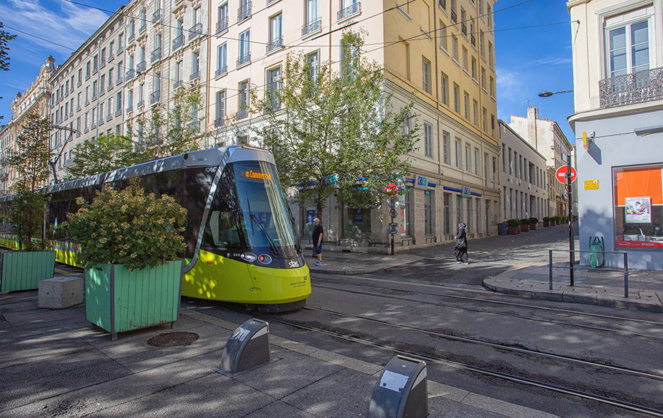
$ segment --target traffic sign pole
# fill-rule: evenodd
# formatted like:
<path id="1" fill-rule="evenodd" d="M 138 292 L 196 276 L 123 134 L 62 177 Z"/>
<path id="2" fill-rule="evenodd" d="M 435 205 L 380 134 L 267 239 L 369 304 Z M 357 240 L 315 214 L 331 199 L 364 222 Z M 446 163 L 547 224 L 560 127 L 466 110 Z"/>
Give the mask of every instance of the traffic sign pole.
<path id="1" fill-rule="evenodd" d="M 575 176 L 572 172 L 571 161 L 571 154 L 567 154 L 567 163 L 566 182 L 568 198 L 568 208 L 569 230 L 570 268 L 569 274 L 570 276 L 570 286 L 574 286 L 574 263 L 575 257 L 573 225 L 573 205 L 572 186 L 572 182 Z"/>

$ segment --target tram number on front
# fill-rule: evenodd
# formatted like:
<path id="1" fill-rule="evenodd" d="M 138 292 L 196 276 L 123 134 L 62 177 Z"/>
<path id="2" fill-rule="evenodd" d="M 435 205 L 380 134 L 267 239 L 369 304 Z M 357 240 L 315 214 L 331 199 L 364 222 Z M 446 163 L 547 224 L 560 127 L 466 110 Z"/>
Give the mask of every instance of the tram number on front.
<path id="1" fill-rule="evenodd" d="M 227 253 L 227 257 L 230 258 L 241 258 L 242 253 Z"/>

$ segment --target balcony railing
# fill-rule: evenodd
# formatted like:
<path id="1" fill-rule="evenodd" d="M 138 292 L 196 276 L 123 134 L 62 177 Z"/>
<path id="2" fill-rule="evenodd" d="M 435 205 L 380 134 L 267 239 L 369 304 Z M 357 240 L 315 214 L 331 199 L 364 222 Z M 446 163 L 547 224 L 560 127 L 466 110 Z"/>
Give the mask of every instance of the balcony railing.
<path id="1" fill-rule="evenodd" d="M 247 118 L 248 116 L 248 109 L 245 107 L 243 107 L 239 109 L 236 115 L 236 119 L 238 120 Z"/>
<path id="2" fill-rule="evenodd" d="M 121 107 L 119 108 L 117 108 L 115 114 L 116 117 L 121 115 L 122 114 L 122 110 Z"/>
<path id="3" fill-rule="evenodd" d="M 137 104 L 137 107 L 140 108 L 144 107 L 145 103 L 145 101 L 144 100 L 140 100 Z"/>
<path id="4" fill-rule="evenodd" d="M 116 81 L 116 85 L 119 85 L 123 83 L 123 80 L 121 76 L 118 76 L 117 80 Z"/>
<path id="5" fill-rule="evenodd" d="M 116 54 L 118 54 L 118 55 L 123 52 L 123 46 L 120 44 L 117 49 Z"/>
<path id="6" fill-rule="evenodd" d="M 79 78 L 79 81 L 77 83 L 77 87 L 80 87 L 82 84 L 82 82 Z"/>
<path id="7" fill-rule="evenodd" d="M 135 73 L 134 69 L 129 69 L 126 73 L 126 75 L 125 80 L 128 81 L 134 78 Z"/>
<path id="8" fill-rule="evenodd" d="M 152 19 L 152 23 L 154 24 L 161 20 L 162 15 L 161 10 L 160 8 L 153 13 Z"/>
<path id="9" fill-rule="evenodd" d="M 476 38 L 474 34 L 471 34 L 471 44 L 474 46 L 476 46 Z"/>
<path id="10" fill-rule="evenodd" d="M 358 2 L 353 4 L 338 11 L 337 16 L 337 20 L 340 20 L 348 18 L 356 14 L 360 13 L 361 9 L 361 4 L 362 3 Z"/>
<path id="11" fill-rule="evenodd" d="M 189 31 L 189 41 L 193 40 L 194 39 L 198 36 L 202 34 L 202 23 L 198 23 L 192 27 Z"/>
<path id="12" fill-rule="evenodd" d="M 238 68 L 249 64 L 251 60 L 251 56 L 250 53 L 242 56 L 238 57 L 237 62 L 237 66 Z"/>
<path id="13" fill-rule="evenodd" d="M 181 85 L 182 87 L 182 82 L 183 81 L 180 80 L 176 81 L 173 85 L 173 89 L 176 89 L 180 87 Z"/>
<path id="14" fill-rule="evenodd" d="M 663 100 L 663 68 L 656 68 L 602 80 L 599 82 L 600 104 L 600 108 L 610 108 L 658 100 Z"/>
<path id="15" fill-rule="evenodd" d="M 126 112 L 128 113 L 133 112 L 133 106 L 129 106 L 128 108 L 127 106 Z"/>
<path id="16" fill-rule="evenodd" d="M 215 77 L 220 77 L 227 74 L 227 66 L 223 66 L 223 67 L 216 70 L 215 73 Z"/>
<path id="17" fill-rule="evenodd" d="M 280 37 L 276 39 L 273 39 L 266 47 L 266 53 L 268 54 L 274 52 L 283 48 L 283 39 L 284 38 Z"/>
<path id="18" fill-rule="evenodd" d="M 139 30 L 139 34 L 145 31 L 146 29 L 146 24 L 145 22 L 140 26 Z"/>
<path id="19" fill-rule="evenodd" d="M 151 56 L 151 62 L 153 63 L 156 61 L 161 59 L 162 53 L 161 47 L 158 48 L 152 51 Z"/>
<path id="20" fill-rule="evenodd" d="M 112 90 L 113 86 L 114 88 L 112 80 L 109 80 L 109 83 L 107 87 L 107 89 L 110 93 L 110 90 Z"/>
<path id="21" fill-rule="evenodd" d="M 463 35 L 467 36 L 467 26 L 465 22 L 461 22 L 461 30 L 463 34 Z"/>
<path id="22" fill-rule="evenodd" d="M 87 107 L 90 103 L 91 102 L 87 99 L 86 98 L 84 105 Z"/>
<path id="23" fill-rule="evenodd" d="M 79 104 L 76 109 L 77 112 L 80 112 L 81 111 L 81 107 Z"/>
<path id="24" fill-rule="evenodd" d="M 318 18 L 318 19 L 303 26 L 302 31 L 302 36 L 306 36 L 307 35 L 318 31 L 321 30 L 321 18 Z"/>
<path id="25" fill-rule="evenodd" d="M 238 22 L 240 22 L 251 17 L 251 3 L 252 2 L 248 1 L 238 8 Z"/>
<path id="26" fill-rule="evenodd" d="M 214 127 L 220 127 L 225 125 L 225 119 L 222 117 L 217 117 L 214 121 Z"/>
<path id="27" fill-rule="evenodd" d="M 190 77 L 190 81 L 192 81 L 198 78 L 200 78 L 200 71 L 196 71 L 192 73 Z"/>
<path id="28" fill-rule="evenodd" d="M 108 58 L 108 62 L 110 62 L 114 60 L 115 56 L 111 51 L 111 53 Z"/>
<path id="29" fill-rule="evenodd" d="M 107 122 L 109 121 L 113 118 L 112 113 L 110 113 L 106 116 L 106 120 Z"/>
<path id="30" fill-rule="evenodd" d="M 127 40 L 128 44 L 129 43 L 133 42 L 135 39 L 135 34 L 130 34 Z"/>
<path id="31" fill-rule="evenodd" d="M 455 10 L 451 10 L 450 12 L 451 16 L 451 21 L 455 23 L 457 23 L 457 14 Z"/>
<path id="32" fill-rule="evenodd" d="M 150 104 L 152 105 L 160 102 L 160 91 L 155 91 L 150 94 Z"/>
<path id="33" fill-rule="evenodd" d="M 97 97 L 96 93 L 93 93 L 91 99 L 91 101 L 95 101 L 97 98 Z"/>
<path id="34" fill-rule="evenodd" d="M 99 91 L 99 96 L 101 96 L 105 94 L 105 89 L 104 85 L 101 85 Z"/>
<path id="35" fill-rule="evenodd" d="M 218 20 L 216 27 L 216 34 L 218 34 L 228 29 L 228 16 L 226 16 Z"/>
<path id="36" fill-rule="evenodd" d="M 439 0 L 439 6 L 446 10 L 446 0 Z"/>
<path id="37" fill-rule="evenodd" d="M 146 67 L 146 61 L 142 61 L 137 64 L 136 69 L 137 73 L 139 73 L 139 74 L 145 71 Z"/>
<path id="38" fill-rule="evenodd" d="M 104 68 L 106 64 L 106 62 L 105 58 L 101 60 L 100 64 L 100 68 Z"/>
<path id="39" fill-rule="evenodd" d="M 181 47 L 184 43 L 184 36 L 183 34 L 178 36 L 173 40 L 173 45 L 172 47 L 173 51 L 174 51 Z"/>

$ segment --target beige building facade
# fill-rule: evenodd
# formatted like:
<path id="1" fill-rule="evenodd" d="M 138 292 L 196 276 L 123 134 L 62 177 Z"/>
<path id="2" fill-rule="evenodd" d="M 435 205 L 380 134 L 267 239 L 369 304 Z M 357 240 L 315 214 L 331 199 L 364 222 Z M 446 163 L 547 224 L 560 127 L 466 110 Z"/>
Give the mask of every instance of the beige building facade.
<path id="1" fill-rule="evenodd" d="M 365 34 L 364 56 L 385 68 L 385 91 L 392 94 L 392 106 L 396 111 L 410 101 L 414 102 L 413 114 L 422 130 L 417 152 L 408 156 L 412 161 L 411 172 L 403 178 L 410 190 L 401 198 L 398 221 L 397 248 L 435 243 L 452 239 L 459 221 L 467 222 L 471 238 L 495 235 L 499 206 L 497 162 L 500 151 L 496 114 L 495 83 L 495 56 L 492 13 L 493 1 L 473 0 L 398 2 L 391 0 L 364 2 L 353 0 L 296 0 L 266 1 L 265 5 L 239 0 L 213 0 L 210 9 L 210 26 L 216 30 L 210 40 L 208 128 L 216 144 L 225 145 L 249 142 L 260 146 L 260 138 L 253 138 L 249 126 L 260 123 L 260 118 L 246 113 L 249 99 L 248 88 L 254 85 L 259 95 L 279 86 L 288 51 L 302 51 L 310 64 L 331 62 L 333 70 L 340 71 L 341 40 L 344 30 L 363 30 Z M 345 246 L 383 245 L 387 242 L 388 207 L 370 211 L 348 207 L 341 202 L 330 202 L 323 216 L 329 242 Z M 310 232 L 315 206 L 311 205 L 296 210 L 300 233 L 305 238 Z"/>

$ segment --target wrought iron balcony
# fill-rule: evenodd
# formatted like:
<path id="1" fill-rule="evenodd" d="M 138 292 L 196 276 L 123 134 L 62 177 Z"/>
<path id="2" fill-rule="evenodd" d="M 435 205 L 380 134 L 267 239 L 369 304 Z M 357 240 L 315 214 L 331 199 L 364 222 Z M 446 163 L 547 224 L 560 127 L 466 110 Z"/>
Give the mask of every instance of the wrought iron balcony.
<path id="1" fill-rule="evenodd" d="M 112 80 L 109 80 L 109 83 L 107 87 L 107 89 L 110 93 L 110 90 L 114 87 L 113 84 Z"/>
<path id="2" fill-rule="evenodd" d="M 173 45 L 172 47 L 173 51 L 174 51 L 180 48 L 184 43 L 184 36 L 183 34 L 178 36 L 173 40 Z"/>
<path id="3" fill-rule="evenodd" d="M 129 69 L 126 73 L 125 81 L 129 81 L 134 78 L 135 73 L 134 69 Z"/>
<path id="4" fill-rule="evenodd" d="M 196 79 L 200 78 L 200 71 L 196 71 L 192 73 L 190 77 L 190 81 L 192 81 Z"/>
<path id="5" fill-rule="evenodd" d="M 266 53 L 269 54 L 274 52 L 283 48 L 283 39 L 284 38 L 280 37 L 276 39 L 273 39 L 266 47 Z"/>
<path id="6" fill-rule="evenodd" d="M 472 32 L 471 37 L 471 44 L 474 46 L 476 46 L 476 38 L 474 34 Z"/>
<path id="7" fill-rule="evenodd" d="M 226 16 L 218 20 L 216 27 L 216 34 L 218 34 L 228 29 L 228 20 L 229 22 L 228 16 Z"/>
<path id="8" fill-rule="evenodd" d="M 176 89 L 182 86 L 182 82 L 183 81 L 180 80 L 176 81 L 173 85 L 173 89 Z"/>
<path id="9" fill-rule="evenodd" d="M 446 9 L 446 0 L 439 0 L 439 6 L 443 8 L 444 9 Z"/>
<path id="10" fill-rule="evenodd" d="M 116 85 L 119 85 L 123 83 L 123 80 L 121 76 L 118 76 L 117 80 L 116 81 Z"/>
<path id="11" fill-rule="evenodd" d="M 161 47 L 158 48 L 152 51 L 151 56 L 151 62 L 153 63 L 161 59 L 162 53 Z"/>
<path id="12" fill-rule="evenodd" d="M 115 56 L 112 52 L 111 52 L 108 58 L 108 62 L 110 62 L 114 60 Z"/>
<path id="13" fill-rule="evenodd" d="M 135 32 L 134 34 L 130 34 L 127 40 L 128 43 L 130 43 L 134 41 L 135 39 Z"/>
<path id="14" fill-rule="evenodd" d="M 249 64 L 251 60 L 251 56 L 250 53 L 242 56 L 238 57 L 237 62 L 237 66 L 238 68 Z"/>
<path id="15" fill-rule="evenodd" d="M 82 84 L 82 82 L 79 78 L 79 81 L 77 83 L 77 87 L 80 87 Z"/>
<path id="16" fill-rule="evenodd" d="M 106 64 L 106 62 L 105 57 L 102 57 L 100 64 L 100 68 L 104 68 Z"/>
<path id="17" fill-rule="evenodd" d="M 217 117 L 214 121 L 214 127 L 220 127 L 225 125 L 225 119 L 222 117 Z"/>
<path id="18" fill-rule="evenodd" d="M 81 111 L 81 107 L 79 104 L 76 109 L 77 112 L 80 112 Z"/>
<path id="19" fill-rule="evenodd" d="M 117 108 L 115 114 L 116 117 L 121 115 L 122 114 L 122 110 L 121 107 L 119 108 Z"/>
<path id="20" fill-rule="evenodd" d="M 139 30 L 139 34 L 145 31 L 146 29 L 146 24 L 144 21 L 143 23 L 140 27 Z"/>
<path id="21" fill-rule="evenodd" d="M 463 22 L 465 21 L 461 22 L 461 30 L 463 34 L 463 35 L 467 36 L 467 26 L 465 22 Z"/>
<path id="22" fill-rule="evenodd" d="M 321 18 L 318 18 L 318 19 L 307 24 L 303 26 L 302 31 L 302 36 L 305 36 L 309 34 L 314 33 L 320 30 L 321 30 Z"/>
<path id="23" fill-rule="evenodd" d="M 112 117 L 112 112 L 111 112 L 106 116 L 106 120 L 107 122 L 111 120 L 112 120 L 113 116 Z"/>
<path id="24" fill-rule="evenodd" d="M 358 2 L 351 5 L 340 10 L 337 15 L 337 20 L 342 20 L 348 18 L 352 16 L 360 13 L 361 9 L 361 4 L 362 3 Z"/>
<path id="25" fill-rule="evenodd" d="M 97 98 L 96 92 L 95 94 L 94 92 L 91 98 L 91 101 L 95 101 Z"/>
<path id="26" fill-rule="evenodd" d="M 92 75 L 96 75 L 98 71 L 98 69 L 95 65 L 92 72 Z"/>
<path id="27" fill-rule="evenodd" d="M 152 23 L 154 24 L 161 20 L 162 15 L 161 10 L 160 8 L 153 13 L 152 19 Z"/>
<path id="28" fill-rule="evenodd" d="M 87 106 L 91 103 L 90 102 L 87 98 L 84 104 L 86 106 Z"/>
<path id="29" fill-rule="evenodd" d="M 100 88 L 99 92 L 99 96 L 101 96 L 105 94 L 105 92 L 104 85 L 101 85 Z"/>
<path id="30" fill-rule="evenodd" d="M 192 27 L 189 31 L 189 41 L 190 41 L 202 34 L 202 23 L 198 23 Z"/>
<path id="31" fill-rule="evenodd" d="M 145 102 L 146 101 L 142 100 L 137 103 L 137 107 L 140 108 L 144 107 L 145 103 Z"/>
<path id="32" fill-rule="evenodd" d="M 227 74 L 227 66 L 223 66 L 225 67 L 220 68 L 215 71 L 215 77 L 219 77 L 223 76 Z"/>
<path id="33" fill-rule="evenodd" d="M 84 129 L 84 133 L 87 134 L 89 131 L 89 127 L 85 127 Z"/>
<path id="34" fill-rule="evenodd" d="M 248 1 L 238 8 L 238 22 L 240 22 L 251 17 L 251 3 L 252 2 Z"/>
<path id="35" fill-rule="evenodd" d="M 155 91 L 150 94 L 150 104 L 152 105 L 160 102 L 160 91 Z"/>
<path id="36" fill-rule="evenodd" d="M 129 106 L 128 108 L 127 106 L 126 112 L 128 113 L 133 112 L 133 106 Z"/>
<path id="37" fill-rule="evenodd" d="M 136 69 L 137 73 L 139 74 L 145 71 L 146 69 L 146 61 L 142 61 L 137 64 Z"/>
<path id="38" fill-rule="evenodd" d="M 656 68 L 602 80 L 599 82 L 600 94 L 600 108 L 610 108 L 659 100 L 663 100 L 663 68 Z"/>
<path id="39" fill-rule="evenodd" d="M 457 23 L 457 15 L 456 11 L 452 9 L 450 12 L 451 16 L 451 20 L 452 22 Z"/>
<path id="40" fill-rule="evenodd" d="M 123 47 L 120 43 L 120 46 L 119 44 L 116 52 L 118 55 L 123 52 Z"/>

